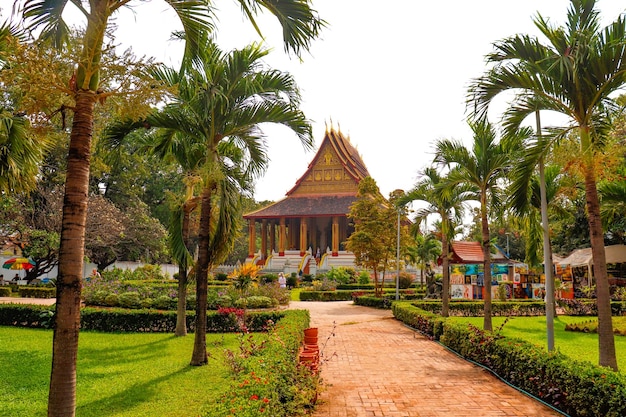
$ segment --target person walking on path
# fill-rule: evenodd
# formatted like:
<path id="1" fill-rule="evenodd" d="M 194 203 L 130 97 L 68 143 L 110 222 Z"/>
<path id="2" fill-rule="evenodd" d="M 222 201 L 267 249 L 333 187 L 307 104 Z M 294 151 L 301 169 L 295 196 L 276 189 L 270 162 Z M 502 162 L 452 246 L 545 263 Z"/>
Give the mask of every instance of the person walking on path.
<path id="1" fill-rule="evenodd" d="M 310 310 L 311 327 L 318 327 L 318 336 L 322 356 L 321 363 L 322 390 L 313 417 L 443 417 L 518 416 L 533 417 L 562 415 L 551 408 L 516 390 L 483 369 L 466 361 L 444 347 L 420 335 L 393 318 L 391 310 L 381 310 L 353 305 L 352 301 L 342 302 L 291 302 L 289 308 Z"/>

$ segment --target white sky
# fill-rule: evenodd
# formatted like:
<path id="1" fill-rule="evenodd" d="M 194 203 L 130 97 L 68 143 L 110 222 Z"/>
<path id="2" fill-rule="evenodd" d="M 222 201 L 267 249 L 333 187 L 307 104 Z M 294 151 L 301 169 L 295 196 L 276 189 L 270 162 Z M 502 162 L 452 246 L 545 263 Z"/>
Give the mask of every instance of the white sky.
<path id="1" fill-rule="evenodd" d="M 270 16 L 259 21 L 268 45 L 274 51 L 265 59 L 271 67 L 293 74 L 303 94 L 302 110 L 312 122 L 316 147 L 321 143 L 327 124 L 339 128 L 359 151 L 370 173 L 386 197 L 395 189 L 409 190 L 416 181 L 418 172 L 432 162 L 432 146 L 438 138 L 454 138 L 470 142 L 471 133 L 465 120 L 465 99 L 468 83 L 485 71 L 484 59 L 494 41 L 519 33 L 539 35 L 531 20 L 538 12 L 555 24 L 563 24 L 569 4 L 569 0 L 446 0 L 428 1 L 406 0 L 313 0 L 313 6 L 329 25 L 302 60 L 287 57 L 284 52 L 278 23 Z M 126 45 L 131 45 L 136 54 L 153 56 L 169 65 L 179 65 L 180 47 L 167 40 L 176 18 L 164 2 L 155 0 L 145 3 L 134 0 L 130 4 L 138 4 L 134 17 L 127 9 L 121 11 L 116 40 Z M 296 136 L 284 128 L 267 126 L 264 130 L 268 137 L 270 168 L 257 185 L 256 200 L 277 200 L 282 198 L 306 169 L 316 151 L 305 153 Z M 218 42 L 224 51 L 242 47 L 259 38 L 233 1 L 214 0 L 218 8 Z M 626 7 L 622 0 L 598 0 L 603 24 L 613 21 Z M 497 108 L 489 117 L 496 122 L 499 115 Z"/>

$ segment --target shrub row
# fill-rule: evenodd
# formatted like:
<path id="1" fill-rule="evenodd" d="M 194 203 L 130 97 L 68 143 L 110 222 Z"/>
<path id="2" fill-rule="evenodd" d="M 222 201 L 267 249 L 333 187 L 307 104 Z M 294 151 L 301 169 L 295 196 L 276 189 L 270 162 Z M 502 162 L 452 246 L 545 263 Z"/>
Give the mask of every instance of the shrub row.
<path id="1" fill-rule="evenodd" d="M 557 299 L 558 304 L 564 311 L 566 315 L 579 316 L 597 316 L 597 303 L 595 299 Z M 626 315 L 626 302 L 622 301 L 611 301 L 611 309 L 614 316 Z"/>
<path id="2" fill-rule="evenodd" d="M 407 303 L 393 303 L 394 316 L 410 326 L 436 340 L 466 358 L 487 367 L 503 379 L 573 417 L 595 416 L 600 417 L 616 417 L 626 415 L 626 377 L 620 373 L 585 362 L 578 362 L 556 352 L 547 352 L 542 348 L 519 339 L 501 337 L 494 333 L 482 331 L 474 326 L 447 322 L 442 318 Z"/>
<path id="3" fill-rule="evenodd" d="M 10 297 L 12 293 L 12 291 L 10 287 L 8 286 L 0 286 L 0 297 Z"/>
<path id="4" fill-rule="evenodd" d="M 282 417 L 292 417 L 308 415 L 311 405 L 315 401 L 319 379 L 306 367 L 298 364 L 298 354 L 303 338 L 303 330 L 309 326 L 309 313 L 305 310 L 291 310 L 285 312 L 283 318 L 265 335 L 256 335 L 255 339 L 245 338 L 241 339 L 239 352 L 226 352 L 227 361 L 230 362 L 233 379 L 222 398 L 216 403 L 211 404 L 202 415 L 208 417 L 244 416 L 249 417 L 265 416 Z"/>
<path id="5" fill-rule="evenodd" d="M 512 301 L 506 302 L 492 301 L 492 316 L 539 316 L 545 314 L 545 303 L 542 301 Z M 483 315 L 484 309 L 484 305 L 483 301 L 451 301 L 449 304 L 449 316 L 478 317 Z M 414 301 L 412 304 L 420 309 L 435 313 L 440 314 L 442 306 L 440 299 L 435 301 Z"/>
<path id="6" fill-rule="evenodd" d="M 86 308 L 81 309 L 81 329 L 105 332 L 174 332 L 176 325 L 176 312 L 172 311 L 119 309 Z M 247 312 L 240 320 L 235 312 L 218 312 L 207 312 L 207 331 L 218 333 L 242 331 L 240 324 L 244 324 L 249 331 L 263 331 L 269 321 L 276 323 L 284 316 L 284 312 L 277 311 L 257 312 Z M 45 312 L 54 311 L 54 306 L 25 305 L 11 304 L 0 304 L 0 325 L 37 328 L 48 327 L 53 323 Z M 188 330 L 192 333 L 195 329 L 195 316 L 193 312 L 187 312 L 186 318 Z"/>
<path id="7" fill-rule="evenodd" d="M 18 290 L 20 297 L 29 298 L 43 298 L 47 299 L 56 297 L 56 287 L 32 286 L 20 286 Z"/>
<path id="8" fill-rule="evenodd" d="M 370 295 L 363 295 L 354 297 L 354 303 L 357 305 L 376 308 L 383 309 L 387 309 L 391 308 L 392 301 L 386 297 L 377 297 Z"/>
<path id="9" fill-rule="evenodd" d="M 310 291 L 304 290 L 300 292 L 300 301 L 347 301 L 366 296 L 373 296 L 374 292 L 373 290 L 360 290 L 355 290 L 318 291 Z M 412 290 L 399 290 L 400 295 L 402 300 L 419 299 L 423 298 L 421 294 L 417 294 Z M 395 289 L 393 290 L 385 291 L 383 297 L 391 300 L 395 299 Z"/>
<path id="10" fill-rule="evenodd" d="M 300 292 L 300 301 L 347 301 L 352 300 L 353 291 L 346 290 L 328 291 L 304 291 L 304 290 Z"/>

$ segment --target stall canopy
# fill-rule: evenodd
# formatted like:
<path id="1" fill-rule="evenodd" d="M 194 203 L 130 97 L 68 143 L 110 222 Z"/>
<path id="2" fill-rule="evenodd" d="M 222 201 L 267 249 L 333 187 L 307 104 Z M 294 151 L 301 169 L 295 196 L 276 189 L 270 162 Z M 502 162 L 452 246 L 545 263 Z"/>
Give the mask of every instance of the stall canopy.
<path id="1" fill-rule="evenodd" d="M 566 266 L 568 265 L 573 267 L 582 266 L 590 267 L 593 263 L 591 248 L 585 248 L 573 251 L 570 255 L 558 262 L 559 265 Z M 626 245 L 612 245 L 605 247 L 606 263 L 609 264 L 626 263 Z"/>
<path id="2" fill-rule="evenodd" d="M 470 241 L 471 242 L 459 241 L 453 241 L 451 244 L 451 249 L 450 264 L 479 264 L 484 262 L 483 250 L 480 242 Z M 492 247 L 496 252 L 491 254 L 491 262 L 494 263 L 512 263 L 511 262 L 502 251 L 492 245 Z M 441 259 L 440 257 L 437 264 L 441 265 Z"/>

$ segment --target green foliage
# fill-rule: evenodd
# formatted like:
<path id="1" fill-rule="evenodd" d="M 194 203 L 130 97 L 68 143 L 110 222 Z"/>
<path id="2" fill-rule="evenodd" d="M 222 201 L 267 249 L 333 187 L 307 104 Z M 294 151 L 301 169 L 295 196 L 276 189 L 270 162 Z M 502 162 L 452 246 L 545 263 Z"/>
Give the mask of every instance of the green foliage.
<path id="1" fill-rule="evenodd" d="M 352 300 L 352 295 L 353 291 L 300 291 L 300 301 L 347 301 Z"/>
<path id="2" fill-rule="evenodd" d="M 400 272 L 399 279 L 399 288 L 402 289 L 409 289 L 412 284 L 414 280 L 414 277 L 410 274 L 406 272 Z"/>
<path id="3" fill-rule="evenodd" d="M 86 307 L 81 310 L 81 329 L 106 332 L 174 332 L 176 325 L 176 311 L 166 311 L 113 308 L 107 309 Z M 207 329 L 211 332 L 217 333 L 224 332 L 241 331 L 241 325 L 245 325 L 247 330 L 255 332 L 262 331 L 266 328 L 268 322 L 277 323 L 284 315 L 285 311 L 247 312 L 243 322 L 239 323 L 234 316 L 219 311 L 207 313 Z M 0 304 L 0 325 L 11 326 L 43 328 L 47 317 L 41 315 L 43 311 L 54 310 L 54 306 Z M 187 325 L 192 333 L 194 328 L 194 312 L 187 312 Z"/>
<path id="4" fill-rule="evenodd" d="M 342 266 L 337 268 L 333 267 L 325 274 L 327 278 L 341 284 L 356 283 L 356 272 L 354 268 L 342 267 Z"/>
<path id="5" fill-rule="evenodd" d="M 267 274 L 263 274 L 259 276 L 259 279 L 260 283 L 265 284 L 274 283 L 272 282 L 277 282 L 278 278 L 278 275 L 273 273 L 269 273 Z"/>
<path id="6" fill-rule="evenodd" d="M 334 291 L 337 287 L 336 281 L 330 280 L 326 277 L 321 280 L 314 280 L 312 283 L 312 290 L 315 291 Z"/>
<path id="7" fill-rule="evenodd" d="M 153 279 L 137 280 L 133 279 L 115 280 L 115 275 L 109 275 L 101 278 L 95 277 L 84 283 L 82 295 L 86 306 L 102 306 L 132 308 L 154 308 L 164 310 L 175 310 L 177 306 L 177 283 L 171 279 L 166 281 Z M 229 307 L 233 306 L 253 308 L 271 308 L 279 305 L 287 305 L 290 298 L 289 291 L 275 282 L 270 284 L 250 285 L 244 293 L 231 286 L 226 285 L 221 281 L 210 281 L 218 285 L 212 285 L 207 287 L 207 309 L 216 310 L 221 307 Z M 187 310 L 195 310 L 196 302 L 195 287 L 190 287 L 187 292 Z M 251 305 L 248 299 L 251 297 L 262 297 L 263 302 L 253 298 Z M 137 275 L 122 273 L 131 278 Z"/>
<path id="8" fill-rule="evenodd" d="M 303 336 L 303 330 L 309 326 L 308 310 L 287 311 L 284 318 L 274 326 L 270 326 L 264 337 L 252 339 L 246 334 L 240 335 L 239 351 L 227 351 L 233 379 L 226 392 L 216 404 L 212 404 L 202 416 L 206 417 L 221 417 L 232 416 L 253 417 L 265 415 L 279 417 L 295 417 L 307 414 L 317 394 L 318 377 L 305 367 L 298 364 L 297 357 Z"/>
<path id="9" fill-rule="evenodd" d="M 138 292 L 127 292 L 123 293 L 118 296 L 118 303 L 120 307 L 127 308 L 140 308 L 142 303 L 140 302 L 142 301 Z"/>
<path id="10" fill-rule="evenodd" d="M 265 296 L 250 296 L 243 299 L 237 300 L 236 304 L 241 300 L 245 300 L 245 306 L 250 309 L 269 308 L 278 306 L 278 301 L 269 297 Z"/>
<path id="11" fill-rule="evenodd" d="M 10 297 L 12 293 L 12 291 L 10 286 L 0 286 L 0 297 Z"/>
<path id="12" fill-rule="evenodd" d="M 296 276 L 295 275 L 291 275 L 286 278 L 286 284 L 288 288 L 297 288 L 298 286 L 298 280 Z"/>
<path id="13" fill-rule="evenodd" d="M 43 298 L 47 299 L 56 297 L 56 288 L 52 287 L 36 286 L 19 286 L 18 292 L 19 290 L 20 297 L 29 298 Z"/>
<path id="14" fill-rule="evenodd" d="M 492 303 L 492 316 L 539 316 L 545 314 L 545 303 L 541 301 L 527 300 L 529 301 L 511 301 L 501 302 L 497 301 Z M 476 317 L 483 316 L 484 310 L 484 303 L 480 301 L 476 301 L 454 300 L 449 303 L 449 315 L 453 316 Z M 412 304 L 420 309 L 439 314 L 442 308 L 441 301 L 427 301 L 414 301 Z"/>
<path id="15" fill-rule="evenodd" d="M 391 309 L 392 302 L 389 298 L 385 297 L 379 297 L 364 295 L 357 295 L 353 293 L 354 304 L 358 305 L 383 309 Z"/>
<path id="16" fill-rule="evenodd" d="M 129 269 L 114 268 L 101 271 L 101 276 L 103 281 L 157 281 L 162 282 L 171 278 L 164 274 L 163 275 L 160 265 L 154 265 L 146 264 L 133 270 Z"/>

